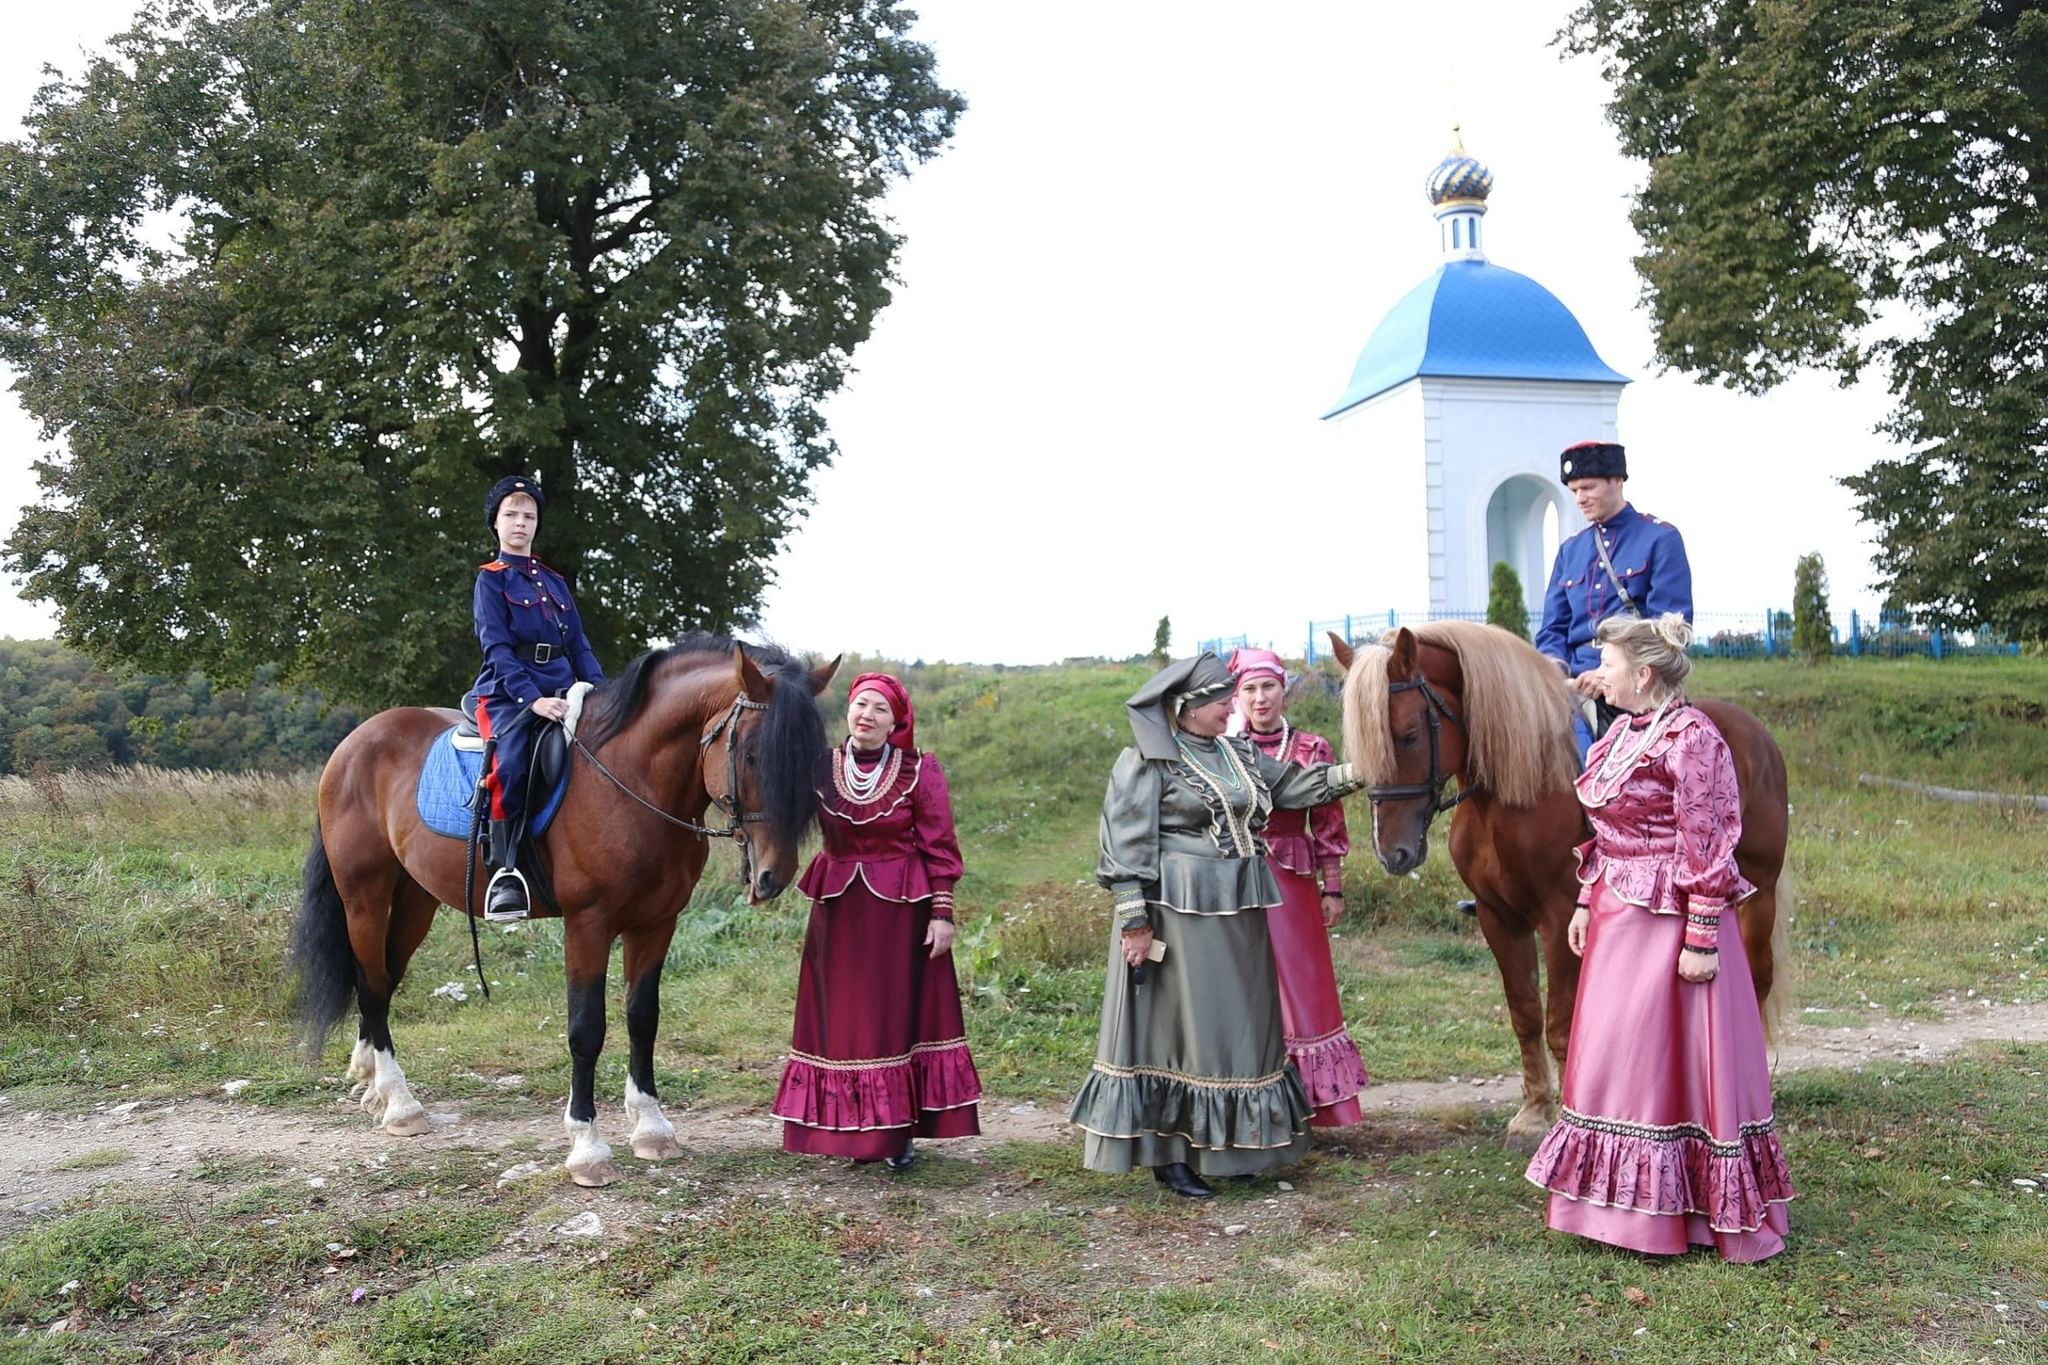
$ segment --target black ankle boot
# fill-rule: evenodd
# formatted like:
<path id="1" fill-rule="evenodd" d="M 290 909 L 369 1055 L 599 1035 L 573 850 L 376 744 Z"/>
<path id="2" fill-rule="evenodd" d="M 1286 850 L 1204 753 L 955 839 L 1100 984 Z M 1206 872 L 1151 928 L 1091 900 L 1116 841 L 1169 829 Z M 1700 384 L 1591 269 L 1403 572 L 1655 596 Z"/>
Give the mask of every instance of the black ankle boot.
<path id="1" fill-rule="evenodd" d="M 1200 1179 L 1186 1163 L 1176 1162 L 1154 1167 L 1153 1172 L 1156 1180 L 1170 1189 L 1178 1196 L 1194 1199 L 1212 1198 L 1216 1191 Z"/>
<path id="2" fill-rule="evenodd" d="M 901 1173 L 906 1172 L 914 1165 L 917 1159 L 917 1152 L 913 1142 L 907 1141 L 902 1153 L 884 1159 L 884 1164 L 893 1172 Z"/>
<path id="3" fill-rule="evenodd" d="M 524 920 L 530 916 L 530 904 L 527 888 L 523 878 L 515 869 L 506 868 L 495 875 L 488 889 L 483 910 L 483 918 L 488 922 L 510 922 Z"/>
<path id="4" fill-rule="evenodd" d="M 489 822 L 486 864 L 495 870 L 487 887 L 482 917 L 488 922 L 509 922 L 527 919 L 531 911 L 527 885 L 514 863 L 510 821 L 494 820 Z"/>

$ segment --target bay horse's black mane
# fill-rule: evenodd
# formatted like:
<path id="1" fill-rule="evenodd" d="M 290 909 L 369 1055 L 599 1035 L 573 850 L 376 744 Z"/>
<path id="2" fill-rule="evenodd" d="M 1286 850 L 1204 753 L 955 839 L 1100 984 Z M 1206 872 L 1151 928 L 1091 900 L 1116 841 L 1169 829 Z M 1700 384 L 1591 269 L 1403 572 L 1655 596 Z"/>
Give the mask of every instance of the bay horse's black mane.
<path id="1" fill-rule="evenodd" d="M 612 739 L 645 708 L 653 674 L 670 660 L 694 655 L 730 659 L 737 645 L 774 685 L 769 706 L 740 756 L 750 748 L 760 783 L 763 810 L 776 834 L 795 843 L 816 819 L 815 773 L 818 756 L 827 750 L 824 722 L 809 685 L 809 664 L 778 646 L 745 642 L 709 632 L 691 632 L 667 647 L 645 651 L 591 693 L 579 737 L 593 752 Z"/>

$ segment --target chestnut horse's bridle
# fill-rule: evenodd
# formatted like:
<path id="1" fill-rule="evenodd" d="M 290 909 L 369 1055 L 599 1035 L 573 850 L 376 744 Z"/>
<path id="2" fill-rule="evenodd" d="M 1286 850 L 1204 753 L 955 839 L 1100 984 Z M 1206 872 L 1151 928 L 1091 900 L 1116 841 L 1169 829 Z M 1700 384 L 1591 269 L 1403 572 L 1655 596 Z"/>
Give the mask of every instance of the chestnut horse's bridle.
<path id="1" fill-rule="evenodd" d="M 1430 768 L 1426 782 L 1370 785 L 1367 789 L 1368 800 L 1376 806 L 1385 802 L 1425 799 L 1431 802 L 1427 818 L 1432 820 L 1436 814 L 1453 809 L 1474 792 L 1474 787 L 1462 782 L 1456 794 L 1446 799 L 1442 790 L 1452 775 L 1443 772 L 1440 763 L 1440 735 L 1442 722 L 1447 720 L 1469 735 L 1463 720 L 1419 671 L 1414 677 L 1389 684 L 1389 696 L 1412 690 L 1420 690 L 1427 704 L 1425 715 L 1429 732 Z"/>

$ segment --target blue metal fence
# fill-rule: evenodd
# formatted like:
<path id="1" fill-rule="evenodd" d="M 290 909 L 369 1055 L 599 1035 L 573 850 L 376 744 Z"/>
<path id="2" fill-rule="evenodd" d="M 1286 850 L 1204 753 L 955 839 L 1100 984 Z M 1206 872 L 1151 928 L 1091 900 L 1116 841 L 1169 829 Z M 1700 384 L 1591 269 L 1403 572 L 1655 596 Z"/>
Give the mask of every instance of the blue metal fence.
<path id="1" fill-rule="evenodd" d="M 2019 646 L 1986 629 L 1957 633 L 1913 624 L 1909 619 L 1886 611 L 1871 623 L 1852 609 L 1846 631 L 1838 623 L 1832 628 L 1833 653 L 1844 656 L 1925 657 L 1937 660 L 1954 656 L 2017 655 Z M 1694 615 L 1695 640 L 1691 652 L 1696 657 L 1782 657 L 1791 655 L 1792 616 L 1788 611 L 1770 610 L 1753 613 L 1699 612 Z M 1431 620 L 1447 619 L 1485 621 L 1485 612 L 1436 612 L 1390 609 L 1308 621 L 1304 655 L 1311 664 L 1328 654 L 1327 635 L 1332 632 L 1353 643 L 1377 641 L 1382 632 Z M 1526 632 L 1532 639 L 1540 623 L 1539 614 L 1528 614 Z M 1245 642 L 1243 636 L 1203 644 L 1203 649 L 1218 643 L 1228 648 Z"/>

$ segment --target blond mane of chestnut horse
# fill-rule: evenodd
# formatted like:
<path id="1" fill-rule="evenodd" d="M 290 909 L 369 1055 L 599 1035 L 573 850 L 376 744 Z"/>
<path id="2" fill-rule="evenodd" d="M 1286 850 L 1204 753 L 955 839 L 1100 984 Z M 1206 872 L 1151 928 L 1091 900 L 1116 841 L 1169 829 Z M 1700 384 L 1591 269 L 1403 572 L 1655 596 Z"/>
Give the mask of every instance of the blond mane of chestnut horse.
<path id="1" fill-rule="evenodd" d="M 1507 1128 L 1510 1143 L 1533 1147 L 1555 1119 L 1558 1099 L 1550 1059 L 1562 1076 L 1580 969 L 1566 941 L 1578 889 L 1575 847 L 1591 835 L 1572 784 L 1580 771 L 1570 725 L 1573 699 L 1557 666 L 1518 637 L 1489 625 L 1446 620 L 1388 633 L 1385 645 L 1353 647 L 1331 635 L 1336 657 L 1345 666 L 1344 723 L 1347 758 L 1371 785 L 1374 850 L 1386 872 L 1403 876 L 1422 864 L 1434 815 L 1452 806 L 1440 793 L 1452 778 L 1459 787 L 1448 840 L 1453 864 L 1476 900 L 1480 928 L 1497 962 L 1522 1060 L 1522 1104 Z M 1758 892 L 1739 908 L 1741 935 L 1769 1027 L 1782 1015 L 1785 991 L 1771 991 L 1784 957 L 1789 888 L 1782 879 L 1788 824 L 1786 767 L 1774 739 L 1751 713 L 1727 702 L 1698 702 L 1729 743 L 1741 791 L 1743 827 L 1736 860 Z M 1548 988 L 1539 990 L 1538 944 Z"/>
<path id="2" fill-rule="evenodd" d="M 772 899 L 794 881 L 800 840 L 816 818 L 815 767 L 827 745 L 817 701 L 839 661 L 814 669 L 780 650 L 701 634 L 640 656 L 589 695 L 570 757 L 568 788 L 536 851 L 563 917 L 572 1082 L 565 1120 L 572 1147 L 565 1165 L 578 1185 L 605 1185 L 620 1175 L 595 1121 L 594 1072 L 605 1034 L 605 975 L 612 944 L 622 938 L 630 1056 L 624 1098 L 633 1153 L 647 1160 L 681 1151 L 657 1099 L 653 1063 L 660 972 L 679 916 L 702 875 L 712 835 L 688 829 L 737 829 L 752 903 Z M 314 1054 L 352 1004 L 360 1023 L 347 1075 L 362 1084 L 361 1107 L 390 1134 L 426 1132 L 429 1120 L 397 1063 L 388 1021 L 391 999 L 440 906 L 462 907 L 469 875 L 480 915 L 486 873 L 465 863 L 465 840 L 438 835 L 419 820 L 415 791 L 428 746 L 459 718 L 451 709 L 399 708 L 374 715 L 337 746 L 320 779 L 316 827 L 289 950 L 303 1035 Z"/>

